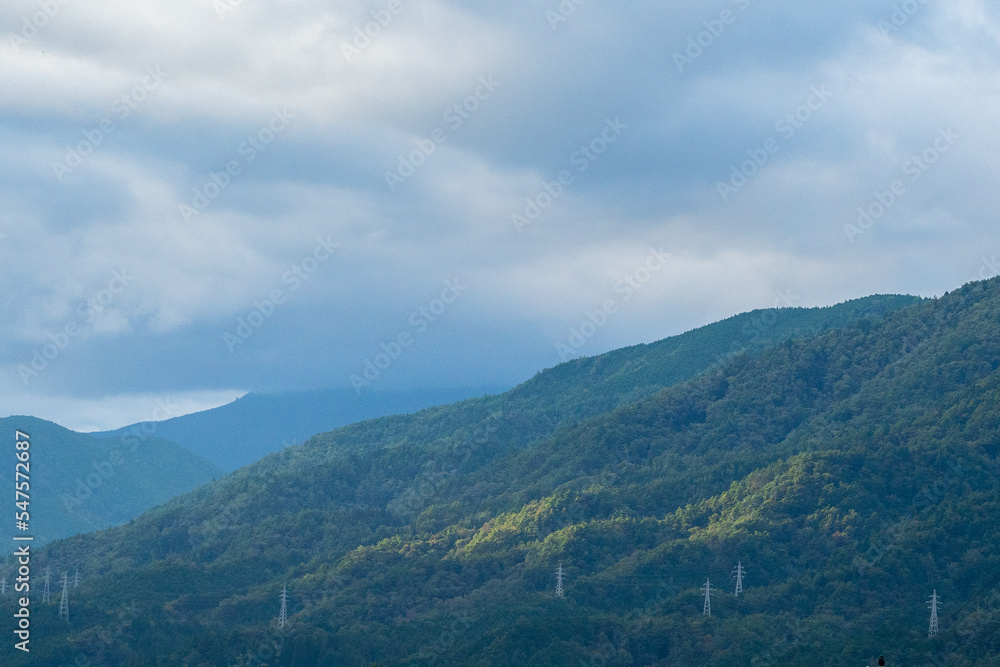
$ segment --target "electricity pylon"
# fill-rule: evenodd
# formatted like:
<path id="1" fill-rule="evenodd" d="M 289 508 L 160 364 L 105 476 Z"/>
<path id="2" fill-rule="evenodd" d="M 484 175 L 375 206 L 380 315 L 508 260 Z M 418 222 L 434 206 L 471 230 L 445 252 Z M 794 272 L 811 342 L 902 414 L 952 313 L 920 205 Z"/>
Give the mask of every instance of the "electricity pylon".
<path id="1" fill-rule="evenodd" d="M 2 577 L 1 579 L 0 577 L 0 595 L 5 596 L 6 594 L 6 588 L 7 586 L 6 581 L 6 577 Z"/>
<path id="2" fill-rule="evenodd" d="M 62 584 L 62 592 L 59 611 L 59 618 L 65 619 L 68 624 L 69 620 L 68 593 L 68 573 L 64 573 Z"/>
<path id="3" fill-rule="evenodd" d="M 738 562 L 737 568 L 735 568 L 736 580 L 735 596 L 737 597 L 743 590 L 743 575 L 745 571 L 742 567 L 741 562 Z"/>
<path id="4" fill-rule="evenodd" d="M 703 615 L 707 616 L 711 616 L 710 591 L 710 580 L 706 578 L 706 583 L 704 586 L 704 594 L 705 596 L 703 610 Z"/>
<path id="5" fill-rule="evenodd" d="M 50 603 L 50 566 L 47 566 L 44 577 L 44 584 L 42 600 L 43 604 L 47 604 Z"/>
<path id="6" fill-rule="evenodd" d="M 556 589 L 555 593 L 556 597 L 564 597 L 563 582 L 563 572 L 562 563 L 560 562 L 556 572 Z"/>
<path id="7" fill-rule="evenodd" d="M 76 588 L 79 586 L 80 582 L 80 577 L 79 568 L 76 568 L 76 569 L 73 582 L 73 587 Z"/>
<path id="8" fill-rule="evenodd" d="M 280 598 L 281 604 L 278 623 L 279 629 L 283 629 L 287 620 L 287 586 L 284 586 Z"/>
<path id="9" fill-rule="evenodd" d="M 931 614 L 928 637 L 932 638 L 938 633 L 938 613 L 937 615 L 939 599 L 936 593 L 936 589 L 935 589 L 930 599 Z"/>

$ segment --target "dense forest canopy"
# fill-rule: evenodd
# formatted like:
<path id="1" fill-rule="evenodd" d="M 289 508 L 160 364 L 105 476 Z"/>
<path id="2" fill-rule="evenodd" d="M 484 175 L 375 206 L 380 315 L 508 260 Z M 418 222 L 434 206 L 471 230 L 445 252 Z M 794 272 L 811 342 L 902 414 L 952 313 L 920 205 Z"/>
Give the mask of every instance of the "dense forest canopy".
<path id="1" fill-rule="evenodd" d="M 311 439 L 169 502 L 120 527 L 56 542 L 37 557 L 58 571 L 79 566 L 86 577 L 71 593 L 71 622 L 59 621 L 55 606 L 36 609 L 37 654 L 47 664 L 71 664 L 82 655 L 94 665 L 699 665 L 860 664 L 884 654 L 890 665 L 986 665 L 1000 661 L 1000 637 L 995 633 L 1000 587 L 998 456 L 1000 445 L 1000 281 L 994 278 L 929 301 L 885 296 L 821 311 L 782 310 L 759 321 L 759 334 L 748 335 L 743 323 L 563 364 L 502 395 L 356 424 Z M 928 598 L 935 590 L 943 601 L 938 635 L 928 639 Z M 287 589 L 287 624 L 279 626 L 279 595 Z M 739 597 L 730 576 L 739 562 L 745 570 Z M 711 581 L 711 616 L 703 614 L 705 581 Z M 556 596 L 556 569 L 561 570 L 564 595 Z"/>

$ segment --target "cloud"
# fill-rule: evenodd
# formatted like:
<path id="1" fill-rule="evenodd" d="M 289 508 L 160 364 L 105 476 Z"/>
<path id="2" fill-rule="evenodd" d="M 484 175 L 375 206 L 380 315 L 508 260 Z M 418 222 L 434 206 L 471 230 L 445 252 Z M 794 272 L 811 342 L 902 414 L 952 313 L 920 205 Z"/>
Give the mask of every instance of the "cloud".
<path id="1" fill-rule="evenodd" d="M 243 396 L 246 392 L 223 390 L 180 393 L 167 395 L 135 394 L 88 399 L 47 395 L 22 394 L 5 401 L 3 417 L 26 414 L 58 423 L 67 428 L 80 432 L 89 432 L 111 430 L 130 424 L 147 421 L 158 421 L 205 410 L 229 403 Z"/>
<path id="2" fill-rule="evenodd" d="M 0 194 L 0 322 L 0 388 L 44 407 L 47 396 L 99 402 L 132 415 L 121 396 L 347 385 L 348 376 L 456 275 L 469 280 L 470 290 L 381 381 L 388 387 L 518 381 L 555 362 L 554 345 L 585 312 L 613 294 L 616 280 L 661 245 L 674 259 L 588 346 L 587 353 L 660 338 L 744 310 L 773 304 L 775 291 L 792 290 L 804 305 L 827 304 L 875 292 L 942 293 L 975 276 L 997 245 L 990 193 L 999 186 L 994 165 L 1000 137 L 987 110 L 998 103 L 998 10 L 981 0 L 783 5 L 755 2 L 582 4 L 564 17 L 553 0 L 503 6 L 445 1 L 386 3 L 228 0 L 222 16 L 209 1 L 65 3 L 43 21 L 37 1 L 17 0 L 0 9 L 8 33 L 0 42 Z M 860 238 L 843 231 L 886 189 L 948 128 L 961 136 Z M 276 290 L 287 298 L 233 353 L 223 338 Z M 309 257 L 320 238 L 339 246 L 296 290 L 285 277 Z M 71 324 L 78 327 L 69 344 L 25 383 L 22 370 Z M 520 233 L 511 218 L 533 203 L 544 206 Z M 103 296 L 116 271 L 135 276 L 122 291 Z M 614 120 L 628 127 L 611 144 L 598 139 Z M 566 171 L 573 177 L 554 197 L 552 184 Z M 744 181 L 724 198 L 719 184 Z M 65 413 L 79 421 L 83 403 Z M 830 91 L 818 106 L 815 90 Z"/>

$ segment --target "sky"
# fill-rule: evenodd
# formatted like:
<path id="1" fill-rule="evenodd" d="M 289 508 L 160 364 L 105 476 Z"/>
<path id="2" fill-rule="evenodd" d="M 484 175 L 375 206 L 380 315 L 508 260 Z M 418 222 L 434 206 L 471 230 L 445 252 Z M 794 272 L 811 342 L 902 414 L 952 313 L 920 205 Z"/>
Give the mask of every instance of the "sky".
<path id="1" fill-rule="evenodd" d="M 414 388 L 516 384 L 565 359 L 653 341 L 756 308 L 829 305 L 879 292 L 934 296 L 1000 272 L 995 200 L 1000 189 L 1000 9 L 984 0 L 818 1 L 715 0 L 613 3 L 599 0 L 527 0 L 517 3 L 433 0 L 199 0 L 151 1 L 9 0 L 0 9 L 0 414 L 32 414 L 81 430 L 103 429 L 214 407 L 249 392 L 354 386 L 360 392 Z"/>

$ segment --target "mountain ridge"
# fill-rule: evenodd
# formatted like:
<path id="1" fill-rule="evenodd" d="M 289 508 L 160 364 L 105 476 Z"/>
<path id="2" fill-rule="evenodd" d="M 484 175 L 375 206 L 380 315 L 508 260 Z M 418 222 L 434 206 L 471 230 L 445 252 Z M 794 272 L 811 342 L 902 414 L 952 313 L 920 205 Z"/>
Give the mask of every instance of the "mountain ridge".
<path id="1" fill-rule="evenodd" d="M 477 396 L 505 394 L 498 386 L 391 392 L 358 392 L 345 388 L 306 392 L 250 393 L 227 405 L 158 422 L 142 422 L 111 431 L 91 433 L 98 438 L 132 433 L 155 424 L 158 433 L 203 457 L 229 472 L 319 433 L 366 420 L 401 414 L 408 414 Z M 625 393 L 627 401 L 691 376 L 743 349 L 757 349 L 780 337 L 801 335 L 866 317 L 877 316 L 920 300 L 916 297 L 896 295 L 875 295 L 822 308 L 772 308 L 751 311 L 651 343 L 631 346 L 592 357 L 582 357 L 541 372 L 519 386 L 523 392 L 534 386 L 535 397 L 544 391 L 544 383 L 553 378 L 558 382 L 586 373 L 604 383 L 605 391 L 593 391 L 587 414 L 607 406 L 605 398 Z M 641 374 L 629 370 L 629 365 L 643 366 Z M 633 385 L 624 393 L 618 384 Z M 614 374 L 621 376 L 616 383 Z"/>
<path id="2" fill-rule="evenodd" d="M 413 413 L 435 405 L 451 403 L 468 397 L 503 391 L 499 386 L 480 386 L 383 392 L 356 392 L 348 388 L 293 392 L 251 392 L 226 405 L 157 422 L 141 422 L 110 431 L 91 433 L 96 437 L 115 437 L 155 425 L 157 432 L 207 459 L 227 472 L 232 471 L 291 445 L 301 443 L 312 435 L 352 423 L 388 415 Z"/>
<path id="3" fill-rule="evenodd" d="M 128 521 L 148 509 L 221 476 L 221 470 L 175 443 L 155 436 L 155 429 L 110 439 L 101 439 L 72 431 L 49 421 L 33 417 L 17 415 L 0 419 L 0 430 L 13 436 L 15 429 L 31 435 L 30 475 L 32 531 L 35 541 L 40 544 L 76 534 L 102 529 Z M 12 475 L 4 484 L 14 497 L 14 480 Z M 9 458 L 14 469 L 14 451 L 11 446 Z"/>
<path id="4" fill-rule="evenodd" d="M 83 618 L 100 618 L 93 594 L 118 602 L 147 597 L 133 633 L 110 656 L 157 646 L 157 656 L 190 657 L 194 664 L 252 660 L 259 637 L 282 638 L 269 664 L 579 664 L 580 660 L 620 664 L 746 664 L 763 660 L 851 662 L 884 652 L 898 663 L 951 654 L 988 660 L 1000 651 L 978 625 L 970 641 L 959 630 L 977 622 L 964 611 L 974 600 L 991 600 L 990 577 L 1000 570 L 1000 554 L 989 538 L 998 528 L 989 509 L 999 507 L 996 457 L 1000 419 L 1000 281 L 992 280 L 841 327 L 739 353 L 693 377 L 630 402 L 624 385 L 618 395 L 591 397 L 593 360 L 571 363 L 504 394 L 348 426 L 283 451 L 111 531 L 53 544 L 46 557 L 86 559 L 96 576 L 81 602 Z M 702 619 L 697 586 L 727 575 L 738 559 L 748 568 L 746 597 L 713 599 L 716 616 Z M 920 639 L 923 587 L 933 587 L 960 602 L 955 617 L 942 613 L 942 643 Z M 292 596 L 289 632 L 277 633 L 274 600 L 284 585 Z M 566 598 L 553 598 L 553 570 L 564 563 Z M 559 392 L 552 387 L 560 373 L 573 377 Z M 548 394 L 531 414 L 527 404 Z"/>

